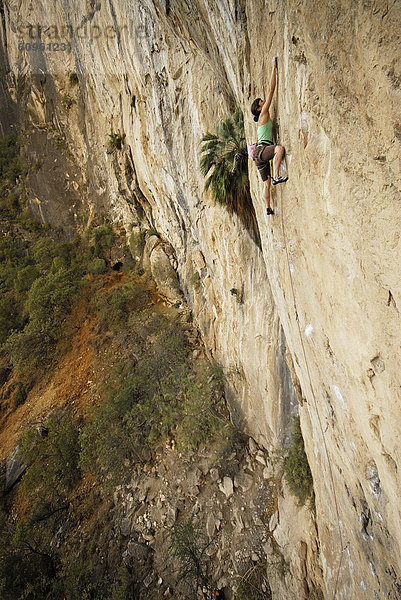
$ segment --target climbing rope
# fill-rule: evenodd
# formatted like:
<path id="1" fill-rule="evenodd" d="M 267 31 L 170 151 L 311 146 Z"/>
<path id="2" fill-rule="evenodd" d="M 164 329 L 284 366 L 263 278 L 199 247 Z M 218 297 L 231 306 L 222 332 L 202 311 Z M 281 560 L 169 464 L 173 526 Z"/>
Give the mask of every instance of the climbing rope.
<path id="1" fill-rule="evenodd" d="M 329 454 L 322 422 L 319 411 L 312 381 L 309 365 L 307 358 L 306 351 L 303 339 L 297 306 L 294 284 L 291 267 L 288 249 L 284 222 L 283 203 L 283 194 L 281 186 L 280 190 L 281 202 L 281 224 L 284 248 L 286 253 L 287 264 L 289 273 L 293 304 L 303 356 L 315 411 L 317 416 L 323 442 L 324 449 L 328 466 L 334 504 L 338 527 L 339 541 L 341 550 L 340 559 L 335 581 L 333 596 L 332 600 L 336 600 L 339 579 L 345 547 L 344 546 L 343 536 L 340 523 L 340 516 L 336 491 L 334 481 L 333 471 Z"/>
<path id="2" fill-rule="evenodd" d="M 323 442 L 324 450 L 328 466 L 334 504 L 338 527 L 339 542 L 341 550 L 339 565 L 336 575 L 333 596 L 332 600 L 336 599 L 337 594 L 339 577 L 345 548 L 341 529 L 338 502 L 334 481 L 333 471 L 327 445 L 324 431 L 312 382 L 312 379 L 303 339 L 297 306 L 295 290 L 288 249 L 284 222 L 283 201 L 283 195 L 282 186 L 280 186 L 281 224 L 284 248 L 285 250 L 290 282 L 294 311 L 298 329 L 301 346 L 308 379 L 315 410 L 317 416 Z M 276 56 L 276 115 L 278 112 L 279 99 L 278 92 L 279 76 Z M 279 127 L 279 120 L 276 116 L 276 143 L 280 144 Z"/>

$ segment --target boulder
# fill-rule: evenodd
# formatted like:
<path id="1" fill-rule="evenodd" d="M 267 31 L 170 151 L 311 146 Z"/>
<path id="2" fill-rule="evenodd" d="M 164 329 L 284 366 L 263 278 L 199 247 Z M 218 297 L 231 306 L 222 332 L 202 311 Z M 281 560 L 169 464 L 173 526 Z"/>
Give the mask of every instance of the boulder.
<path id="1" fill-rule="evenodd" d="M 221 484 L 219 484 L 219 489 L 225 494 L 226 498 L 230 498 L 233 494 L 234 490 L 233 480 L 229 477 L 225 476 Z"/>
<path id="2" fill-rule="evenodd" d="M 182 302 L 182 293 L 177 275 L 173 268 L 167 255 L 164 250 L 163 245 L 159 244 L 152 250 L 150 257 L 150 267 L 152 276 L 160 292 L 170 303 Z"/>

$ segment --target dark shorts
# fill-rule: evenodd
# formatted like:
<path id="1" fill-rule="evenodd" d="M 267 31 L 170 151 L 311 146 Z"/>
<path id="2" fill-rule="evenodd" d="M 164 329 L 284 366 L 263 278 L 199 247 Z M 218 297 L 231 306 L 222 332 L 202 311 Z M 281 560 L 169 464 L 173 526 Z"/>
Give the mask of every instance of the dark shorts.
<path id="1" fill-rule="evenodd" d="M 274 155 L 275 145 L 265 145 L 259 153 L 258 158 L 255 159 L 255 162 L 260 174 L 262 181 L 266 181 L 271 176 L 270 165 L 269 161 L 273 159 Z"/>

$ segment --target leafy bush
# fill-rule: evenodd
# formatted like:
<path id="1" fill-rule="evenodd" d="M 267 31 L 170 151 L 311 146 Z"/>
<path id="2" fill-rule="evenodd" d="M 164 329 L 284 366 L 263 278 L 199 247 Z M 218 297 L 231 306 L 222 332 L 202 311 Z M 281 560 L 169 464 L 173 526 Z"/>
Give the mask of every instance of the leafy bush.
<path id="1" fill-rule="evenodd" d="M 0 200 L 0 216 L 3 218 L 7 218 L 11 220 L 15 220 L 18 216 L 21 210 L 21 206 L 20 197 L 17 192 L 12 192 L 5 195 L 4 199 Z"/>
<path id="2" fill-rule="evenodd" d="M 24 162 L 20 154 L 20 141 L 17 135 L 13 133 L 3 136 L 0 140 L 0 188 L 3 193 L 7 185 L 13 185 L 19 176 L 23 174 L 24 168 Z"/>
<path id="3" fill-rule="evenodd" d="M 18 329 L 21 325 L 21 318 L 18 311 L 15 299 L 11 294 L 5 294 L 0 299 L 0 344 L 4 344 L 13 330 Z"/>
<path id="4" fill-rule="evenodd" d="M 82 469 L 105 474 L 109 474 L 114 482 L 122 475 L 124 459 L 138 459 L 130 432 L 125 426 L 124 417 L 129 410 L 136 398 L 136 388 L 135 381 L 130 378 L 124 379 L 122 374 L 123 379 L 120 387 L 110 390 L 103 403 L 96 413 L 92 421 L 83 428 L 80 437 L 81 450 L 79 463 Z"/>
<path id="5" fill-rule="evenodd" d="M 17 381 L 14 387 L 13 392 L 12 398 L 14 409 L 24 404 L 28 394 L 30 386 L 25 383 L 21 381 Z"/>
<path id="6" fill-rule="evenodd" d="M 123 464 L 125 459 L 141 461 L 149 446 L 149 440 L 154 438 L 163 426 L 158 420 L 160 413 L 154 399 L 163 380 L 181 364 L 188 352 L 187 342 L 180 330 L 176 331 L 169 329 L 158 333 L 157 339 L 151 341 L 145 355 L 135 366 L 122 365 L 111 373 L 110 377 L 101 391 L 104 395 L 104 401 L 97 411 L 93 419 L 81 432 L 81 444 L 82 448 L 80 463 L 83 469 L 94 471 L 106 471 L 114 480 L 121 476 L 124 469 Z"/>
<path id="7" fill-rule="evenodd" d="M 219 414 L 223 404 L 223 389 L 222 382 L 214 375 L 210 367 L 205 365 L 196 371 L 190 371 L 182 377 L 176 410 L 165 408 L 162 422 L 168 427 L 169 431 L 175 431 L 178 444 L 185 448 L 195 449 L 206 446 L 210 440 L 218 436 L 222 440 L 228 441 L 231 436 L 231 425 Z"/>
<path id="8" fill-rule="evenodd" d="M 54 547 L 51 537 L 61 525 L 60 521 L 51 523 L 47 521 L 45 525 L 33 519 L 25 519 L 15 524 L 7 521 L 5 513 L 0 513 L 0 596 L 2 600 L 66 600 L 121 600 L 132 596 L 133 582 L 128 572 L 122 568 L 115 572 L 109 573 L 101 564 L 94 546 L 76 553 L 63 543 L 59 548 Z"/>
<path id="9" fill-rule="evenodd" d="M 81 432 L 81 465 L 83 469 L 106 473 L 115 481 L 123 475 L 125 459 L 140 461 L 147 456 L 154 443 L 161 438 L 174 434 L 180 447 L 193 449 L 207 444 L 211 439 L 218 437 L 223 441 L 231 437 L 230 425 L 221 416 L 223 401 L 223 390 L 221 378 L 207 365 L 200 366 L 195 370 L 189 359 L 189 345 L 185 334 L 178 323 L 171 323 L 157 315 L 151 316 L 145 311 L 129 318 L 130 325 L 136 323 L 135 334 L 142 345 L 141 356 L 134 365 L 127 365 L 112 374 L 103 391 L 104 401 L 97 411 L 92 421 Z"/>
<path id="10" fill-rule="evenodd" d="M 14 285 L 17 292 L 24 292 L 29 290 L 33 284 L 33 283 L 38 276 L 38 272 L 34 265 L 28 265 L 23 267 L 17 271 L 16 276 L 14 280 Z"/>
<path id="11" fill-rule="evenodd" d="M 28 209 L 27 209 L 22 212 L 22 214 L 18 216 L 18 221 L 26 231 L 31 233 L 38 234 L 46 232 L 48 228 L 47 226 L 32 218 Z"/>
<path id="12" fill-rule="evenodd" d="M 107 265 L 105 260 L 101 258 L 95 257 L 88 263 L 87 268 L 88 273 L 92 274 L 93 275 L 97 275 L 105 273 L 107 270 Z"/>
<path id="13" fill-rule="evenodd" d="M 0 518 L 0 597 L 4 600 L 14 600 L 18 598 L 29 600 L 62 600 L 63 597 L 58 590 L 59 585 L 55 577 L 56 570 L 54 558 L 50 551 L 47 551 L 33 535 L 31 523 L 27 520 L 19 522 L 16 526 L 8 522 L 3 512 Z"/>
<path id="14" fill-rule="evenodd" d="M 105 328 L 115 332 L 126 324 L 129 316 L 132 311 L 143 308 L 148 299 L 149 291 L 145 290 L 135 283 L 131 283 L 123 286 L 119 286 L 112 290 L 102 293 L 97 302 L 97 307 L 99 311 L 99 317 L 101 325 Z"/>
<path id="15" fill-rule="evenodd" d="M 64 555 L 62 575 L 65 598 L 69 600 L 103 600 L 105 597 L 105 583 L 99 575 L 96 568 L 96 560 L 94 556 L 86 556 L 80 555 L 77 557 L 72 557 Z"/>
<path id="16" fill-rule="evenodd" d="M 79 80 L 78 76 L 76 72 L 71 72 L 69 75 L 69 81 L 70 87 L 72 87 L 79 84 Z"/>
<path id="17" fill-rule="evenodd" d="M 108 146 L 108 150 L 109 152 L 113 152 L 115 150 L 119 150 L 123 147 L 122 146 L 125 136 L 124 134 L 114 132 L 112 128 L 109 135 Z"/>
<path id="18" fill-rule="evenodd" d="M 66 262 L 72 257 L 72 250 L 71 245 L 62 242 L 60 243 L 54 242 L 52 238 L 47 236 L 45 237 L 40 237 L 35 243 L 32 248 L 32 258 L 35 264 L 36 269 L 42 274 L 47 273 L 52 267 L 55 258 L 62 258 Z"/>
<path id="19" fill-rule="evenodd" d="M 27 431 L 22 440 L 19 453 L 28 468 L 23 478 L 23 486 L 26 496 L 34 501 L 36 517 L 43 519 L 45 515 L 39 512 L 44 510 L 48 512 L 59 508 L 60 499 L 65 499 L 69 493 L 80 480 L 80 472 L 78 467 L 79 451 L 79 435 L 78 430 L 71 418 L 67 415 L 59 420 L 49 419 L 40 430 L 33 428 Z"/>
<path id="20" fill-rule="evenodd" d="M 284 472 L 286 480 L 292 492 L 297 498 L 300 506 L 304 505 L 311 493 L 313 484 L 312 476 L 304 447 L 304 443 L 299 418 L 294 421 L 291 443 L 284 461 Z"/>
<path id="21" fill-rule="evenodd" d="M 49 420 L 40 431 L 35 428 L 26 432 L 20 446 L 20 454 L 27 467 L 22 483 L 30 514 L 17 522 L 8 522 L 5 514 L 0 512 L 0 597 L 5 600 L 12 600 L 19 598 L 29 600 L 61 600 L 65 598 L 64 583 L 60 577 L 61 567 L 59 555 L 52 542 L 52 538 L 61 521 L 57 519 L 60 512 L 69 510 L 68 495 L 80 481 L 80 472 L 78 467 L 79 442 L 77 429 L 68 415 L 59 420 Z"/>
<path id="22" fill-rule="evenodd" d="M 9 215 L 5 219 L 5 231 L 0 240 L 0 345 L 4 344 L 12 333 L 20 330 L 25 326 L 28 317 L 24 308 L 28 292 L 39 274 L 30 250 L 30 245 L 23 236 L 19 235 L 19 230 L 15 231 L 13 225 L 9 226 Z"/>
<path id="23" fill-rule="evenodd" d="M 91 247 L 91 252 L 92 256 L 100 258 L 104 258 L 105 252 L 110 249 L 113 245 L 115 241 L 115 235 L 113 227 L 111 223 L 106 221 L 103 224 L 90 228 L 87 233 L 87 236 L 92 244 Z"/>
<path id="24" fill-rule="evenodd" d="M 82 276 L 86 269 L 89 273 L 96 275 L 104 273 L 108 268 L 103 254 L 112 247 L 115 241 L 115 236 L 112 225 L 106 222 L 90 230 L 88 234 L 90 245 L 83 238 L 77 238 L 73 243 L 59 242 L 53 239 L 57 233 L 39 224 L 23 214 L 18 216 L 19 225 L 7 227 L 0 241 L 0 344 L 15 368 L 23 389 L 23 394 L 15 391 L 14 404 L 18 405 L 35 382 L 54 364 L 56 346 L 60 339 L 66 333 L 65 325 L 79 294 L 83 281 Z M 105 310 L 106 318 L 111 319 L 111 313 L 116 308 L 115 320 L 122 319 L 123 308 L 128 301 L 125 296 L 124 301 L 114 302 L 109 311 Z M 10 215 L 3 215 L 6 223 L 10 222 Z M 25 233 L 29 229 L 29 236 Z"/>
<path id="25" fill-rule="evenodd" d="M 63 332 L 62 325 L 70 313 L 80 285 L 80 269 L 78 265 L 73 264 L 68 265 L 63 258 L 56 257 L 49 272 L 36 278 L 29 290 L 25 306 L 28 322 L 22 331 L 12 334 L 6 344 L 13 364 L 17 369 L 25 383 L 32 382 L 37 376 L 45 371 L 53 363 L 55 347 Z"/>

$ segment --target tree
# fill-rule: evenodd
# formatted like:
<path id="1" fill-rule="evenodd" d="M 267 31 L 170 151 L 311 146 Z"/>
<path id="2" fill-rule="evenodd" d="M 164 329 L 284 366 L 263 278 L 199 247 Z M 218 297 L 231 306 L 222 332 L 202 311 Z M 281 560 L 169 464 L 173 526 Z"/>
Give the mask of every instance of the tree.
<path id="1" fill-rule="evenodd" d="M 211 187 L 214 198 L 218 203 L 230 205 L 233 209 L 236 204 L 244 203 L 245 197 L 249 197 L 248 159 L 244 128 L 243 115 L 241 109 L 237 108 L 233 115 L 229 116 L 216 127 L 216 134 L 206 133 L 203 137 L 201 143 L 203 144 L 201 150 L 202 156 L 200 166 L 202 174 L 206 176 L 211 172 L 206 180 L 205 189 L 207 190 Z"/>
<path id="2" fill-rule="evenodd" d="M 238 214 L 245 227 L 252 233 L 255 241 L 259 242 L 259 233 L 253 206 L 251 201 L 249 184 L 247 143 L 245 136 L 243 114 L 239 106 L 234 113 L 218 124 L 215 134 L 208 132 L 201 138 L 201 155 L 200 165 L 201 173 L 206 177 L 205 190 L 211 189 L 215 201 L 226 206 L 229 212 L 234 212 Z"/>

